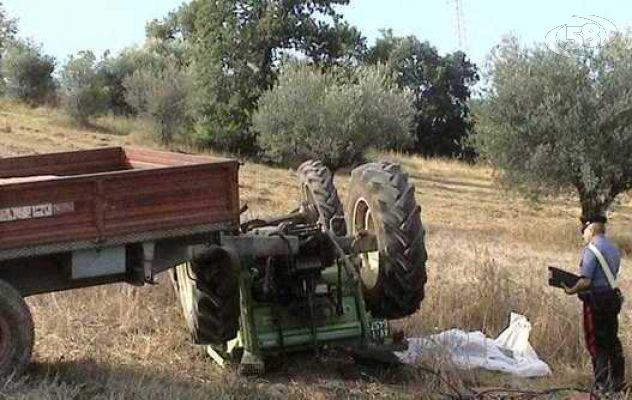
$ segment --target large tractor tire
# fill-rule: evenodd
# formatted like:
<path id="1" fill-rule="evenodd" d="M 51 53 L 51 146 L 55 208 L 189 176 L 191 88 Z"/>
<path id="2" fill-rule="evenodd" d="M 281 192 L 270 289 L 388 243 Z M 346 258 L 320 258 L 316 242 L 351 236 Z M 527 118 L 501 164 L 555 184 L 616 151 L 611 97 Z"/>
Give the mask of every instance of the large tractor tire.
<path id="1" fill-rule="evenodd" d="M 0 376 L 5 377 L 13 375 L 20 375 L 30 363 L 34 342 L 34 326 L 32 316 L 28 306 L 19 292 L 6 282 L 0 279 Z"/>
<path id="2" fill-rule="evenodd" d="M 299 185 L 301 200 L 315 206 L 318 211 L 319 217 L 318 221 L 328 229 L 332 229 L 337 236 L 342 236 L 346 235 L 346 227 L 344 223 L 340 223 L 331 224 L 332 218 L 336 217 L 340 217 L 340 221 L 344 222 L 344 209 L 337 192 L 331 171 L 319 161 L 310 160 L 302 164 L 298 169 Z"/>
<path id="3" fill-rule="evenodd" d="M 195 258 L 192 262 L 176 266 L 175 279 L 177 286 L 177 291 L 185 318 L 195 344 L 214 345 L 220 345 L 236 337 L 239 325 L 240 303 L 238 278 L 236 269 L 232 264 L 229 255 L 220 248 Z"/>
<path id="4" fill-rule="evenodd" d="M 415 313 L 424 297 L 424 289 L 427 278 L 425 266 L 427 259 L 425 244 L 425 233 L 420 216 L 420 209 L 415 198 L 415 188 L 408 180 L 407 176 L 398 165 L 387 163 L 370 163 L 355 169 L 352 173 L 347 208 L 347 229 L 353 235 L 366 231 L 377 236 L 378 251 L 360 254 L 360 273 L 367 307 L 374 317 L 393 319 L 405 317 Z"/>

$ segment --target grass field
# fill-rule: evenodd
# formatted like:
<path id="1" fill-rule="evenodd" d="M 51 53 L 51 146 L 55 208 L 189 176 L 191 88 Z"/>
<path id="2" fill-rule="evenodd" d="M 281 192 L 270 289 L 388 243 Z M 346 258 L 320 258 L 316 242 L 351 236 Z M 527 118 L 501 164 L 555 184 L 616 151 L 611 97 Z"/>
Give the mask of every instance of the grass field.
<path id="1" fill-rule="evenodd" d="M 578 208 L 573 197 L 554 199 L 535 205 L 498 188 L 489 169 L 455 162 L 383 154 L 374 156 L 400 162 L 415 184 L 427 235 L 429 279 L 426 298 L 419 313 L 398 322 L 409 336 L 425 335 L 453 327 L 469 330 L 480 330 L 495 337 L 507 323 L 511 310 L 527 315 L 533 325 L 531 343 L 542 358 L 552 365 L 554 376 L 538 380 L 523 380 L 483 372 L 457 373 L 447 366 L 429 366 L 442 369 L 446 379 L 463 386 L 503 386 L 521 388 L 546 388 L 554 386 L 589 386 L 591 373 L 582 340 L 579 301 L 547 287 L 547 264 L 573 268 L 578 264 L 581 245 L 577 231 Z M 435 392 L 450 390 L 433 376 L 412 369 L 403 371 L 367 371 L 354 365 L 345 354 L 329 352 L 293 356 L 273 366 L 271 373 L 257 380 L 247 380 L 230 370 L 219 369 L 191 346 L 173 294 L 164 279 L 161 285 L 138 289 L 125 286 L 101 287 L 29 298 L 35 319 L 37 336 L 33 366 L 26 377 L 0 386 L 0 398 L 61 399 L 284 398 L 324 399 L 343 398 L 432 398 Z M 10 103 L 0 103 L 0 157 L 143 142 L 141 131 L 133 122 L 104 119 L 91 129 L 75 129 L 60 112 L 48 109 L 30 109 Z M 248 163 L 241 170 L 240 195 L 255 215 L 267 215 L 291 209 L 298 195 L 295 174 L 289 170 Z M 612 215 L 611 234 L 627 254 L 623 264 L 629 264 L 632 253 L 632 203 L 625 197 Z M 626 349 L 632 348 L 630 325 L 630 302 L 622 313 L 622 333 Z M 344 199 L 350 177 L 341 173 L 335 179 Z M 624 268 L 621 285 L 630 294 L 632 275 Z"/>

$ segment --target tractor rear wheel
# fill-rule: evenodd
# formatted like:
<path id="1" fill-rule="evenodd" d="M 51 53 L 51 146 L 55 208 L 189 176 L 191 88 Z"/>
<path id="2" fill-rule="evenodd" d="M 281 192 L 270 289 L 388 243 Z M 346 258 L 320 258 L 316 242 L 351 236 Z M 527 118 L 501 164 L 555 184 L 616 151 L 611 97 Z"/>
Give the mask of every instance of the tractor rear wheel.
<path id="1" fill-rule="evenodd" d="M 333 175 L 329 169 L 319 161 L 310 160 L 302 164 L 298 169 L 299 185 L 301 201 L 309 204 L 315 206 L 318 211 L 319 216 L 318 221 L 312 221 L 321 223 L 328 229 L 332 229 L 337 236 L 343 236 L 347 233 L 344 223 L 336 223 L 332 224 L 332 218 L 336 217 L 340 217 L 340 221 L 344 222 L 344 210 L 334 183 Z"/>
<path id="2" fill-rule="evenodd" d="M 175 280 L 177 284 L 177 292 L 180 299 L 184 315 L 195 344 L 222 344 L 236 337 L 239 325 L 240 307 L 239 287 L 237 272 L 226 252 L 220 249 L 216 249 L 198 256 L 189 263 L 183 264 L 176 267 Z"/>
<path id="3" fill-rule="evenodd" d="M 353 236 L 364 230 L 377 236 L 378 251 L 360 254 L 361 265 L 360 272 L 367 307 L 373 316 L 391 319 L 401 318 L 413 314 L 419 307 L 424 297 L 424 287 L 427 280 L 425 265 L 427 258 L 425 243 L 425 233 L 420 216 L 420 209 L 415 198 L 415 187 L 408 182 L 408 177 L 397 164 L 383 163 L 370 163 L 357 168 L 352 172 L 349 197 L 347 204 L 347 229 Z"/>
<path id="4" fill-rule="evenodd" d="M 4 281 L 0 280 L 0 376 L 4 377 L 12 375 L 19 375 L 25 370 L 31 359 L 34 342 L 34 326 L 32 316 L 28 306 L 19 292 L 8 283 Z"/>

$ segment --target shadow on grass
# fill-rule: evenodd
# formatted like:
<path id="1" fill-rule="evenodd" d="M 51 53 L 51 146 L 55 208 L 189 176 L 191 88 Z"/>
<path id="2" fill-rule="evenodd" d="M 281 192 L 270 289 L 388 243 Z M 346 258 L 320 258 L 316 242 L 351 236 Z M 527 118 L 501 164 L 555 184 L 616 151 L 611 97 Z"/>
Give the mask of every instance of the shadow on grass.
<path id="1" fill-rule="evenodd" d="M 211 374 L 206 378 L 196 374 L 187 379 L 187 375 L 170 373 L 166 370 L 142 366 L 113 365 L 89 359 L 67 360 L 39 362 L 32 364 L 25 377 L 0 385 L 3 398 L 48 399 L 70 398 L 75 399 L 198 399 L 221 398 L 245 398 L 268 399 L 302 398 L 309 399 L 315 396 L 319 398 L 371 398 L 368 388 L 372 388 L 387 396 L 398 398 L 410 398 L 420 390 L 414 370 L 404 366 L 397 367 L 375 364 L 357 363 L 348 352 L 340 350 L 325 350 L 327 351 L 295 353 L 267 359 L 267 372 L 261 377 L 244 377 L 239 374 L 236 367 L 231 367 Z M 211 363 L 210 359 L 203 361 Z"/>
<path id="2" fill-rule="evenodd" d="M 164 373 L 136 368 L 98 363 L 89 359 L 81 360 L 35 363 L 30 367 L 22 389 L 26 389 L 27 392 L 37 388 L 49 386 L 64 387 L 71 393 L 75 388 L 80 388 L 81 398 L 92 398 L 100 396 L 109 396 L 121 393 L 131 394 L 143 390 L 154 391 L 158 385 L 163 390 L 171 392 L 180 392 L 185 393 L 191 391 L 191 383 L 176 379 Z"/>
<path id="3" fill-rule="evenodd" d="M 477 183 L 468 181 L 457 180 L 453 179 L 439 178 L 433 176 L 429 174 L 414 173 L 409 175 L 412 179 L 420 181 L 426 181 L 434 183 L 439 185 L 443 188 L 447 188 L 446 184 L 447 185 L 461 187 L 476 191 L 479 190 L 489 191 L 493 191 L 498 190 L 498 187 L 492 184 Z"/>
<path id="4" fill-rule="evenodd" d="M 289 381 L 307 385 L 325 381 L 331 382 L 359 384 L 364 383 L 377 383 L 385 385 L 411 386 L 418 380 L 414 370 L 405 365 L 372 360 L 365 357 L 359 357 L 350 351 L 338 349 L 316 351 L 308 351 L 273 357 L 266 360 L 266 366 L 267 372 L 264 379 L 274 383 L 285 383 Z"/>
<path id="5" fill-rule="evenodd" d="M 188 380 L 165 372 L 139 366 L 134 368 L 126 366 L 95 362 L 89 358 L 80 360 L 33 363 L 24 377 L 0 384 L 0 390 L 3 398 L 38 399 L 192 399 L 225 398 L 248 398 L 257 394 L 257 388 L 246 385 L 232 384 L 224 379 L 214 382 L 192 378 Z M 264 390 L 258 398 L 275 398 L 275 396 L 267 396 Z"/>

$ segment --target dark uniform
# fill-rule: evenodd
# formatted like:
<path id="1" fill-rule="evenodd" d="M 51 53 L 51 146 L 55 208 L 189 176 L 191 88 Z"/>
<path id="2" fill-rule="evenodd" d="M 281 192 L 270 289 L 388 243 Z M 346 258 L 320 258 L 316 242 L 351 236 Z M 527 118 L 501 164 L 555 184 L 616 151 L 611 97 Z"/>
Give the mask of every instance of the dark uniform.
<path id="1" fill-rule="evenodd" d="M 581 275 L 591 280 L 591 289 L 587 292 L 581 293 L 579 297 L 583 300 L 584 320 L 584 329 L 587 348 L 592 358 L 596 385 L 606 391 L 614 390 L 618 391 L 623 389 L 625 376 L 625 363 L 621 341 L 618 337 L 618 315 L 621 310 L 622 300 L 620 291 L 611 287 L 596 255 L 587 246 L 584 250 L 581 263 Z M 603 236 L 597 236 L 592 242 L 602 254 L 615 279 L 619 271 L 620 265 L 620 255 L 619 251 L 612 242 Z"/>

